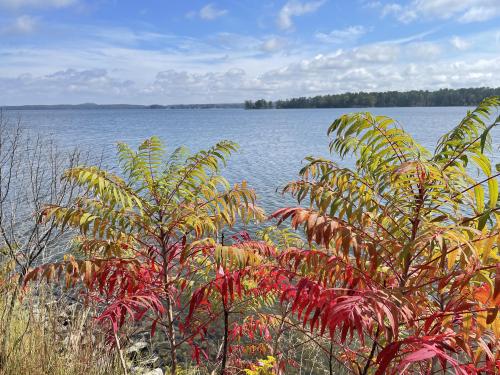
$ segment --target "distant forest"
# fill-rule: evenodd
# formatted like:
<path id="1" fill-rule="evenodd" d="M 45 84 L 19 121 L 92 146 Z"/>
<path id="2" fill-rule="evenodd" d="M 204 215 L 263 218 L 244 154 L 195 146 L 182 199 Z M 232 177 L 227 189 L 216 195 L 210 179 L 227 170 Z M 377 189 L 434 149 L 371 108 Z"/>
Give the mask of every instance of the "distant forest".
<path id="1" fill-rule="evenodd" d="M 296 108 L 342 108 L 391 107 L 462 106 L 477 106 L 482 99 L 492 96 L 500 95 L 500 88 L 493 88 L 484 87 L 480 88 L 442 89 L 435 91 L 414 90 L 405 92 L 392 91 L 384 92 L 370 92 L 348 93 L 341 94 L 294 98 L 273 102 L 262 99 L 254 102 L 247 100 L 245 103 L 245 109 L 264 109 L 275 108 L 279 109 Z"/>

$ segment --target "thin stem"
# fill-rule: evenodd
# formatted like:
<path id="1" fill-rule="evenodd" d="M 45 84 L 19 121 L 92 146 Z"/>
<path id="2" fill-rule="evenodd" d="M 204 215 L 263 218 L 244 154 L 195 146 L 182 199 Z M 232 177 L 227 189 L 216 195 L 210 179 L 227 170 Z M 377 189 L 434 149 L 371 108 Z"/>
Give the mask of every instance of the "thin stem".
<path id="1" fill-rule="evenodd" d="M 120 361 L 124 375 L 128 375 L 127 367 L 120 344 L 118 336 L 116 332 L 114 332 L 114 337 L 117 348 L 117 350 L 119 354 Z"/>
<path id="2" fill-rule="evenodd" d="M 369 369 L 373 359 L 377 345 L 377 341 L 379 334 L 379 326 L 377 326 L 377 327 L 374 338 L 373 337 L 373 342 L 370 354 L 363 370 L 362 375 L 367 375 Z"/>
<path id="3" fill-rule="evenodd" d="M 329 359 L 329 375 L 333 375 L 333 363 L 332 359 L 333 355 L 333 340 L 330 341 Z"/>
<path id="4" fill-rule="evenodd" d="M 225 305 L 224 307 L 224 332 L 223 341 L 222 358 L 220 375 L 225 375 L 226 373 L 226 367 L 228 350 L 228 346 L 229 324 L 229 312 L 226 307 Z"/>

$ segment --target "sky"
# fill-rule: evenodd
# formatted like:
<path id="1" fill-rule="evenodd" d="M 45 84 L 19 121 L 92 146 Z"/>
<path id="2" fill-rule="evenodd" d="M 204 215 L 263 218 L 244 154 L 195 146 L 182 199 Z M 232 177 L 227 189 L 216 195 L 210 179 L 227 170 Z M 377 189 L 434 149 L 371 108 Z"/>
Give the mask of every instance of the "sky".
<path id="1" fill-rule="evenodd" d="M 0 0 L 0 105 L 83 103 L 177 104 L 184 103 L 233 103 L 262 98 L 270 100 L 348 92 L 500 86 L 500 0 L 212 0 Z"/>

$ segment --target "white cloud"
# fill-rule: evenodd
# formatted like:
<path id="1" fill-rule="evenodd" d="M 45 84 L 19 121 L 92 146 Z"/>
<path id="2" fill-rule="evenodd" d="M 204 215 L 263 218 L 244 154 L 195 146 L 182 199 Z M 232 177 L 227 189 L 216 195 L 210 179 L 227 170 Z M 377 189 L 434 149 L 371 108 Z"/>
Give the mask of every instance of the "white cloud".
<path id="1" fill-rule="evenodd" d="M 500 5 L 496 5 L 471 7 L 459 18 L 460 21 L 465 23 L 486 21 L 500 15 Z"/>
<path id="2" fill-rule="evenodd" d="M 419 58 L 424 60 L 429 59 L 433 59 L 438 57 L 441 55 L 442 51 L 441 47 L 437 43 L 429 42 L 414 42 L 416 43 L 411 43 L 406 46 L 406 50 L 409 56 L 415 58 Z"/>
<path id="3" fill-rule="evenodd" d="M 180 99 L 185 101 L 207 101 L 207 97 L 217 101 L 233 101 L 238 97 L 243 97 L 248 94 L 248 90 L 260 90 L 264 87 L 257 79 L 249 77 L 243 69 L 234 68 L 224 72 L 214 72 L 198 73 L 185 71 L 173 70 L 162 71 L 157 74 L 155 79 L 152 84 L 143 89 L 144 94 L 160 95 L 172 98 Z M 178 95 L 182 95 L 181 99 Z"/>
<path id="4" fill-rule="evenodd" d="M 0 29 L 0 35 L 6 35 L 10 34 L 14 35 L 21 34 L 29 34 L 36 30 L 37 24 L 37 18 L 27 15 L 23 15 L 18 17 L 5 27 Z"/>
<path id="5" fill-rule="evenodd" d="M 10 8 L 14 9 L 19 8 L 24 8 L 28 7 L 33 8 L 62 8 L 77 4 L 77 0 L 0 0 L 0 7 Z"/>
<path id="6" fill-rule="evenodd" d="M 399 21 L 404 23 L 408 23 L 412 21 L 417 18 L 417 12 L 413 8 L 407 7 L 403 7 L 402 5 L 394 3 L 390 3 L 385 5 L 382 9 L 382 17 L 389 15 L 395 16 Z"/>
<path id="7" fill-rule="evenodd" d="M 421 18 L 428 19 L 450 19 L 455 16 L 459 22 L 467 23 L 484 21 L 495 18 L 500 15 L 500 0 L 412 0 L 408 5 L 404 6 L 397 3 L 390 3 L 385 5 L 382 9 L 382 16 L 393 15 L 400 21 L 404 23 L 408 23 Z"/>
<path id="8" fill-rule="evenodd" d="M 401 47 L 395 44 L 372 44 L 356 48 L 352 50 L 347 51 L 344 53 L 348 56 L 352 55 L 353 60 L 359 63 L 368 63 L 372 64 L 387 63 L 395 61 L 400 57 Z"/>
<path id="9" fill-rule="evenodd" d="M 351 26 L 344 29 L 338 30 L 334 30 L 328 33 L 321 33 L 319 32 L 315 35 L 317 39 L 323 42 L 330 43 L 347 43 L 355 41 L 367 32 L 366 28 L 357 24 L 356 26 Z"/>
<path id="10" fill-rule="evenodd" d="M 382 5 L 382 3 L 380 1 L 376 0 L 372 1 L 368 0 L 362 0 L 361 2 L 363 7 L 365 8 L 372 9 L 380 8 Z"/>
<path id="11" fill-rule="evenodd" d="M 281 9 L 279 13 L 277 22 L 279 27 L 283 30 L 288 30 L 293 28 L 293 18 L 299 16 L 317 11 L 325 2 L 325 0 L 321 0 L 311 1 L 302 2 L 297 0 L 289 0 Z"/>
<path id="12" fill-rule="evenodd" d="M 395 90 L 452 88 L 500 85 L 500 65 L 500 57 L 476 60 L 469 59 L 452 62 L 441 61 L 439 62 L 399 63 L 394 60 L 389 62 L 381 63 L 376 62 L 370 65 L 364 64 L 347 54 L 334 57 L 323 57 L 316 60 L 312 60 L 267 73 L 264 80 L 268 85 L 273 84 L 280 87 L 281 95 L 276 95 L 280 97 L 299 96 L 352 91 L 361 91 L 374 90 L 378 91 Z"/>
<path id="13" fill-rule="evenodd" d="M 464 39 L 457 36 L 455 36 L 451 38 L 450 43 L 458 50 L 463 51 L 469 48 L 470 47 L 470 43 L 465 40 Z"/>
<path id="14" fill-rule="evenodd" d="M 129 80 L 122 80 L 110 77 L 108 72 L 104 69 L 77 70 L 71 69 L 59 71 L 47 75 L 37 76 L 30 74 L 23 74 L 14 78 L 4 78 L 0 77 L 0 84 L 4 91 L 4 95 L 19 103 L 26 103 L 26 98 L 30 98 L 33 103 L 75 103 L 85 101 L 91 101 L 100 100 L 105 103 L 108 98 L 114 98 L 115 100 L 125 94 L 129 95 L 133 90 L 134 83 Z"/>
<path id="15" fill-rule="evenodd" d="M 396 15 L 400 14 L 403 10 L 404 9 L 402 5 L 395 3 L 388 3 L 390 4 L 385 4 L 382 8 L 382 16 L 384 16 L 392 14 Z"/>
<path id="16" fill-rule="evenodd" d="M 118 93 L 127 88 L 132 86 L 133 82 L 129 80 L 121 80 L 110 77 L 106 69 L 76 70 L 72 69 L 63 70 L 40 78 L 49 86 L 55 85 L 60 89 L 62 89 L 68 92 L 106 92 L 111 88 L 113 93 Z"/>
<path id="17" fill-rule="evenodd" d="M 199 17 L 199 18 L 204 20 L 211 21 L 223 16 L 227 14 L 228 10 L 224 9 L 220 9 L 216 7 L 213 3 L 210 3 L 201 8 L 199 11 L 195 12 L 189 12 L 187 16 L 190 18 Z"/>
<path id="18" fill-rule="evenodd" d="M 36 19 L 33 17 L 28 15 L 24 15 L 19 17 L 18 17 L 15 22 L 14 26 L 17 32 L 18 31 L 24 33 L 30 33 L 34 31 L 36 24 Z"/>
<path id="19" fill-rule="evenodd" d="M 22 74 L 12 78 L 0 76 L 0 104 L 53 103 L 103 102 L 156 103 L 170 104 L 175 103 L 239 102 L 251 98 L 264 97 L 272 99 L 351 91 L 429 89 L 500 85 L 500 56 L 481 56 L 473 54 L 454 60 L 429 59 L 414 53 L 416 46 L 411 44 L 405 46 L 391 45 L 370 45 L 348 50 L 340 50 L 330 55 L 320 55 L 283 65 L 278 68 L 265 68 L 251 74 L 251 65 L 222 69 L 218 66 L 209 67 L 204 72 L 193 66 L 179 67 L 167 70 L 158 70 L 155 76 L 144 79 L 136 75 L 96 68 L 90 69 L 68 69 L 42 75 Z M 123 78 L 133 75 L 133 81 Z M 134 65 L 137 59 L 131 58 Z"/>
<path id="20" fill-rule="evenodd" d="M 286 47 L 288 43 L 287 39 L 281 37 L 277 37 L 273 36 L 268 38 L 262 42 L 261 47 L 260 47 L 263 51 L 271 53 L 279 51 Z"/>

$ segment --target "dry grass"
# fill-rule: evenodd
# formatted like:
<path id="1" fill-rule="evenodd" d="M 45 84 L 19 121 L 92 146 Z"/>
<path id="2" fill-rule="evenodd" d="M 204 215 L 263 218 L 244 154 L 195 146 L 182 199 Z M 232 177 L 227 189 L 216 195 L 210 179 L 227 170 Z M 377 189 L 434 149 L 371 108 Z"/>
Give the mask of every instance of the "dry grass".
<path id="1" fill-rule="evenodd" d="M 62 299 L 49 302 L 45 296 L 26 295 L 16 306 L 10 327 L 4 327 L 0 321 L 0 333 L 4 333 L 6 329 L 10 329 L 10 336 L 7 359 L 4 367 L 0 371 L 0 375 L 17 375 L 21 374 L 40 375 L 109 375 L 122 374 L 116 356 L 116 352 L 110 350 L 106 347 L 104 335 L 92 323 L 92 312 L 80 305 L 68 305 L 68 299 Z M 2 294 L 0 302 L 0 317 L 9 298 Z"/>

